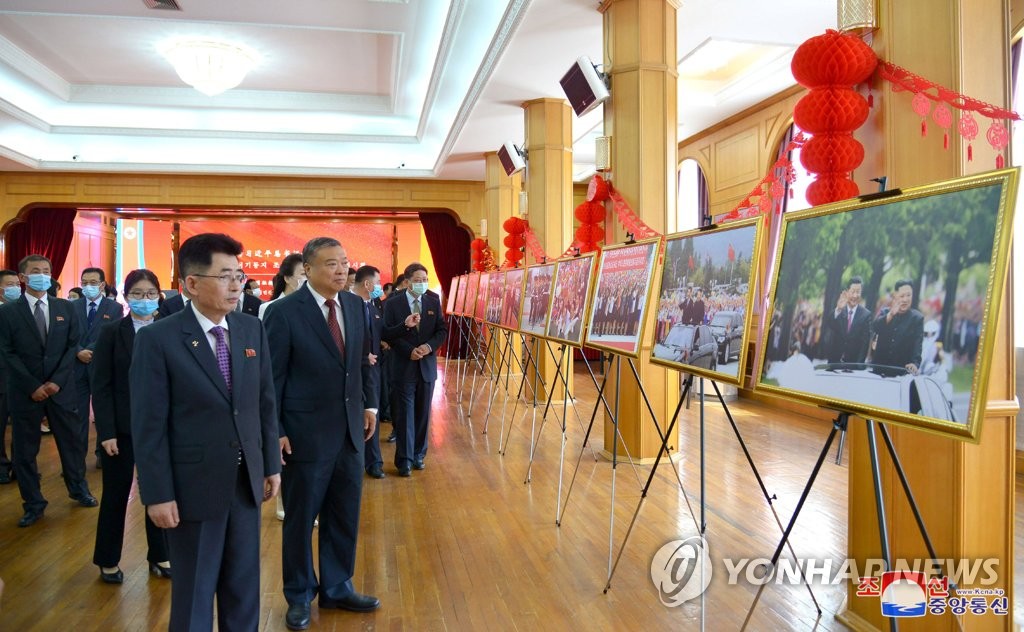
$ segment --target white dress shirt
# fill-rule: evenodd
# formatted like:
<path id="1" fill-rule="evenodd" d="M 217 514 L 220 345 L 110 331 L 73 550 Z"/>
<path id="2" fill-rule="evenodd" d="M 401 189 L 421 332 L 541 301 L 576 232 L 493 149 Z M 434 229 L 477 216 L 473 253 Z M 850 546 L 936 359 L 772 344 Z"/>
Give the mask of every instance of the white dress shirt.
<path id="1" fill-rule="evenodd" d="M 331 298 L 333 298 L 336 306 L 335 311 L 336 320 L 339 325 L 343 342 L 347 339 L 344 322 L 342 317 L 340 300 L 336 296 Z M 329 308 L 326 304 L 327 299 L 315 291 L 310 284 L 309 290 L 316 301 L 326 321 L 329 312 Z"/>
<path id="2" fill-rule="evenodd" d="M 224 336 L 225 342 L 230 350 L 230 336 L 228 332 L 228 324 L 226 318 L 222 317 L 221 322 L 215 323 L 206 317 L 196 309 L 192 309 L 202 329 L 206 334 L 206 337 L 216 358 L 216 352 L 217 338 L 210 330 L 217 325 L 224 329 Z"/>

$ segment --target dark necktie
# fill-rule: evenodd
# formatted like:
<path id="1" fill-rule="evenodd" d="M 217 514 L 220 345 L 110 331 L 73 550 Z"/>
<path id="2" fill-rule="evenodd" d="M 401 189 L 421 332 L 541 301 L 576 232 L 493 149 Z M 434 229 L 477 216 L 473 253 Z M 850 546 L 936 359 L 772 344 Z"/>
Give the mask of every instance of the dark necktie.
<path id="1" fill-rule="evenodd" d="M 328 306 L 327 325 L 328 329 L 342 357 L 345 358 L 345 345 L 340 326 L 338 321 L 336 309 L 337 304 L 334 299 L 327 299 L 324 303 Z"/>
<path id="2" fill-rule="evenodd" d="M 231 393 L 232 387 L 230 360 L 230 355 L 223 328 L 219 326 L 215 326 L 210 329 L 210 333 L 212 333 L 216 339 L 216 350 L 215 352 L 220 372 L 225 381 L 229 394 Z"/>
<path id="3" fill-rule="evenodd" d="M 850 308 L 848 315 L 848 325 L 847 330 L 848 334 L 851 331 L 852 327 L 852 323 L 854 314 L 854 310 Z"/>
<path id="4" fill-rule="evenodd" d="M 413 306 L 412 311 L 413 314 L 421 314 L 421 307 L 419 298 L 415 298 L 413 302 Z M 416 329 L 418 332 L 421 326 L 417 322 Z"/>
<path id="5" fill-rule="evenodd" d="M 43 311 L 43 305 L 41 300 L 38 300 L 35 305 L 34 312 L 34 317 L 41 339 L 45 346 L 47 335 L 47 328 L 46 317 Z"/>
<path id="6" fill-rule="evenodd" d="M 90 302 L 87 317 L 87 324 L 90 329 L 95 319 L 97 309 L 95 302 Z"/>

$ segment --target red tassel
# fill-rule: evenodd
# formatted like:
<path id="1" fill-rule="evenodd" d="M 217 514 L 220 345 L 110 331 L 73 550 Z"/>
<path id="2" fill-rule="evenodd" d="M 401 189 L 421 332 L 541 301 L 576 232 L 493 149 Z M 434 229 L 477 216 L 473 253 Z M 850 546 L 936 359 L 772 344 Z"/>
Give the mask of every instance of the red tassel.
<path id="1" fill-rule="evenodd" d="M 789 199 L 794 199 L 794 192 L 793 188 L 789 188 L 788 192 L 789 196 Z"/>
<path id="2" fill-rule="evenodd" d="M 926 120 L 922 120 L 921 125 L 921 133 L 922 137 L 926 137 L 927 133 L 927 124 Z"/>
<path id="3" fill-rule="evenodd" d="M 949 145 L 949 138 L 948 133 L 944 132 L 943 141 L 943 148 L 948 151 Z"/>
<path id="4" fill-rule="evenodd" d="M 999 169 L 1003 169 L 1004 165 L 1004 159 L 1002 155 L 1001 154 L 997 156 L 996 161 L 996 168 Z"/>
<path id="5" fill-rule="evenodd" d="M 869 109 L 874 107 L 873 106 L 873 93 L 869 91 L 867 99 L 867 101 Z"/>
<path id="6" fill-rule="evenodd" d="M 969 162 L 973 160 L 973 148 L 971 144 L 969 143 L 967 150 L 967 157 Z"/>

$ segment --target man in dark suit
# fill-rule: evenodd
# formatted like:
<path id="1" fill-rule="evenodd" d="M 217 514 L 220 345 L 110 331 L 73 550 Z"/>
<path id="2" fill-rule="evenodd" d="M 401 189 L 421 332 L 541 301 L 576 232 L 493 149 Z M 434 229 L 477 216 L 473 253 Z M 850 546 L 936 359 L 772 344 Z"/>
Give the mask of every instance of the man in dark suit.
<path id="1" fill-rule="evenodd" d="M 302 253 L 307 282 L 302 288 L 274 302 L 265 312 L 264 321 L 271 344 L 274 380 L 279 408 L 281 452 L 285 462 L 283 477 L 284 520 L 282 538 L 282 565 L 284 592 L 288 605 L 285 623 L 290 630 L 305 630 L 310 624 L 310 601 L 319 593 L 319 607 L 365 612 L 379 608 L 379 599 L 355 592 L 353 580 L 362 486 L 365 441 L 373 434 L 376 425 L 377 397 L 366 345 L 366 322 L 361 298 L 347 291 L 348 261 L 344 248 L 334 238 L 318 237 L 307 242 Z M 319 514 L 319 583 L 314 572 L 312 558 L 312 525 Z"/>
<path id="2" fill-rule="evenodd" d="M 183 310 L 188 300 L 185 296 L 184 289 L 184 284 L 182 284 L 182 291 L 168 298 L 162 302 L 157 312 L 161 317 L 165 317 Z"/>
<path id="3" fill-rule="evenodd" d="M 259 309 L 262 302 L 259 298 L 247 293 L 243 293 L 238 303 L 238 307 L 236 308 L 239 312 L 251 315 L 257 317 L 259 316 Z"/>
<path id="4" fill-rule="evenodd" d="M 825 356 L 829 363 L 863 363 L 866 358 L 871 338 L 871 313 L 861 305 L 862 279 L 858 276 L 852 276 L 838 299 L 834 312 L 824 314 L 823 327 L 828 333 L 827 337 L 828 344 Z"/>
<path id="5" fill-rule="evenodd" d="M 395 464 L 401 477 L 411 476 L 411 468 L 422 470 L 427 449 L 431 399 L 437 375 L 436 349 L 446 340 L 447 330 L 438 295 L 427 290 L 428 278 L 426 269 L 421 263 L 412 263 L 405 269 L 404 276 L 410 283 L 410 289 L 393 295 L 385 304 L 383 338 L 393 347 L 395 404 L 394 421 L 397 440 Z"/>
<path id="6" fill-rule="evenodd" d="M 381 347 L 381 332 L 383 323 L 382 312 L 379 308 L 379 297 L 382 293 L 379 270 L 373 266 L 365 265 L 357 269 L 353 292 L 363 300 L 363 310 L 367 325 L 366 330 L 368 353 L 371 357 L 371 368 L 378 400 L 381 404 L 378 414 L 383 408 L 385 390 L 382 385 L 389 379 L 383 373 L 383 353 Z M 365 449 L 364 468 L 369 476 L 376 479 L 385 478 L 383 463 L 379 440 L 380 432 L 380 413 L 378 417 L 373 436 L 366 443 Z"/>
<path id="7" fill-rule="evenodd" d="M 13 479 L 13 469 L 12 462 L 6 447 L 6 433 L 10 414 L 7 399 L 7 370 L 1 353 L 0 355 L 0 484 L 9 484 Z M 0 305 L 13 303 L 20 299 L 22 294 L 21 283 L 17 271 L 0 269 Z"/>
<path id="8" fill-rule="evenodd" d="M 277 419 L 268 341 L 257 319 L 234 312 L 245 277 L 237 258 L 243 246 L 227 235 L 205 233 L 189 238 L 179 249 L 180 272 L 192 300 L 187 308 L 138 331 L 129 376 L 131 399 L 131 426 L 141 499 L 155 525 L 166 530 L 173 573 L 170 630 L 211 630 L 216 595 L 219 630 L 256 630 L 259 624 L 260 503 L 276 496 L 280 482 L 280 451 L 277 440 Z"/>
<path id="9" fill-rule="evenodd" d="M 924 319 L 921 313 L 911 307 L 913 300 L 913 287 L 911 281 L 904 279 L 896 282 L 891 307 L 883 309 L 872 325 L 872 329 L 877 338 L 876 345 L 872 354 L 872 364 L 893 367 L 904 367 L 911 375 L 917 375 L 921 364 Z"/>
<path id="10" fill-rule="evenodd" d="M 120 304 L 106 297 L 105 273 L 101 268 L 91 267 L 83 270 L 80 278 L 83 297 L 71 302 L 75 315 L 79 320 L 80 339 L 75 364 L 75 381 L 78 398 L 77 407 L 81 434 L 87 447 L 88 443 L 91 398 L 90 377 L 90 367 L 99 331 L 102 325 L 119 320 L 123 317 L 123 310 Z M 100 450 L 98 440 L 95 450 L 98 468 L 100 465 Z"/>
<path id="11" fill-rule="evenodd" d="M 42 518 L 47 502 L 41 492 L 36 458 L 40 447 L 40 423 L 43 416 L 47 417 L 56 440 L 65 483 L 70 497 L 82 506 L 95 507 L 98 503 L 89 490 L 85 477 L 85 455 L 87 446 L 79 430 L 73 369 L 80 334 L 79 323 L 68 301 L 48 296 L 47 291 L 51 284 L 51 263 L 42 255 L 28 255 L 19 264 L 19 276 L 29 289 L 20 299 L 0 307 L 0 351 L 7 367 L 7 393 L 13 424 L 12 448 L 15 471 L 23 501 L 24 514 L 18 525 L 26 528 Z"/>

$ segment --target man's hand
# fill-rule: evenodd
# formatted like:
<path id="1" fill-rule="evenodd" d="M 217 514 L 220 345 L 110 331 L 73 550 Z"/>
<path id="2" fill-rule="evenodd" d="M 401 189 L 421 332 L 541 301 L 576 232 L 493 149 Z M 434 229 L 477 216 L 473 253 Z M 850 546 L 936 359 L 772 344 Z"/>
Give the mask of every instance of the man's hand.
<path id="1" fill-rule="evenodd" d="M 292 451 L 288 437 L 280 437 L 279 441 L 280 445 L 281 457 L 281 462 L 283 466 L 286 462 L 284 456 L 286 454 L 291 455 Z"/>
<path id="2" fill-rule="evenodd" d="M 48 398 L 49 394 L 46 389 L 46 385 L 42 385 L 33 392 L 31 396 L 31 399 L 36 402 L 41 402 Z"/>
<path id="3" fill-rule="evenodd" d="M 370 440 L 374 434 L 377 421 L 377 415 L 372 411 L 368 410 L 364 410 L 364 442 Z"/>
<path id="4" fill-rule="evenodd" d="M 112 439 L 109 439 L 101 442 L 101 446 L 108 455 L 112 457 L 119 454 L 117 442 L 116 438 Z"/>
<path id="5" fill-rule="evenodd" d="M 155 525 L 161 528 L 168 529 L 177 527 L 180 522 L 176 500 L 168 502 L 147 506 L 147 513 Z"/>
<path id="6" fill-rule="evenodd" d="M 413 328 L 417 326 L 420 322 L 421 316 L 420 314 L 411 314 L 405 319 L 404 323 L 407 328 Z"/>
<path id="7" fill-rule="evenodd" d="M 373 366 L 377 364 L 377 355 L 370 353 L 372 354 L 368 354 L 369 363 L 372 367 Z"/>
<path id="8" fill-rule="evenodd" d="M 84 364 L 88 364 L 91 362 L 93 355 L 93 351 L 87 349 L 83 349 L 76 354 L 77 359 Z"/>
<path id="9" fill-rule="evenodd" d="M 280 488 L 280 483 L 281 479 L 280 474 L 276 474 L 265 477 L 263 503 L 277 496 Z"/>
<path id="10" fill-rule="evenodd" d="M 421 351 L 420 347 L 415 347 L 410 354 L 410 360 L 417 361 L 424 357 Z"/>
<path id="11" fill-rule="evenodd" d="M 919 369 L 914 363 L 909 363 L 904 366 L 910 375 L 918 375 Z"/>
<path id="12" fill-rule="evenodd" d="M 848 298 L 848 294 L 846 290 L 843 290 L 837 302 L 835 310 L 837 313 L 847 307 L 849 301 Z"/>
<path id="13" fill-rule="evenodd" d="M 49 396 L 52 396 L 56 394 L 60 391 L 60 387 L 56 384 L 52 382 L 45 382 L 42 388 L 44 388 Z"/>
<path id="14" fill-rule="evenodd" d="M 390 349 L 390 345 L 386 342 L 382 340 L 381 343 L 381 347 L 382 351 L 386 351 Z"/>
<path id="15" fill-rule="evenodd" d="M 422 344 L 416 348 L 420 353 L 421 358 L 426 356 L 431 353 L 431 348 L 426 344 Z"/>

